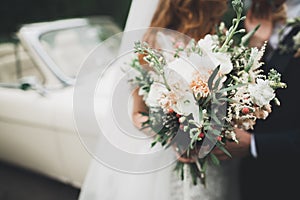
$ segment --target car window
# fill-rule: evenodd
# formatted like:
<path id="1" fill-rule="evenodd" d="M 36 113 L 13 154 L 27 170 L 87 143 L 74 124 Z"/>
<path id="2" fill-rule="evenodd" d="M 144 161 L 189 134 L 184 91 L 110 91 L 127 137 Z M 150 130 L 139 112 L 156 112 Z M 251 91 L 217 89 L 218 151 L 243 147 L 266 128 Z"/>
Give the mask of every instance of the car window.
<path id="1" fill-rule="evenodd" d="M 69 77 L 74 79 L 79 69 L 81 64 L 88 55 L 90 51 L 110 36 L 116 33 L 115 29 L 111 28 L 112 27 L 102 25 L 102 26 L 94 24 L 96 25 L 92 25 L 74 28 L 54 31 L 43 34 L 40 38 L 40 41 L 43 47 L 46 51 L 63 73 Z"/>
<path id="2" fill-rule="evenodd" d="M 14 43 L 3 43 L 5 44 L 0 44 L 0 83 L 13 84 L 20 83 L 20 79 L 21 80 L 25 77 L 31 77 L 37 80 L 38 82 L 43 83 L 44 79 L 41 72 L 38 69 L 34 63 L 33 63 L 31 58 L 22 46 L 13 44 Z"/>

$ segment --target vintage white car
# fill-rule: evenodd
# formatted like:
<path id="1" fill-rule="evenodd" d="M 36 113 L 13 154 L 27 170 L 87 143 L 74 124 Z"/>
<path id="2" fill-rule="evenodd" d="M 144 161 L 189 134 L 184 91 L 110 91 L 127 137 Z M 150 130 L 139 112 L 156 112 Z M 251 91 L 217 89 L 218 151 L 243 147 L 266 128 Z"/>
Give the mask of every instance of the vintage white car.
<path id="1" fill-rule="evenodd" d="M 108 37 L 121 31 L 120 27 L 108 17 L 93 17 L 89 18 L 66 19 L 57 21 L 29 24 L 22 26 L 16 35 L 17 43 L 6 43 L 0 45 L 0 160 L 8 162 L 40 173 L 66 183 L 72 184 L 76 187 L 81 187 L 91 159 L 91 155 L 87 151 L 82 144 L 75 128 L 72 109 L 73 88 L 75 79 L 81 64 L 91 50 Z"/>

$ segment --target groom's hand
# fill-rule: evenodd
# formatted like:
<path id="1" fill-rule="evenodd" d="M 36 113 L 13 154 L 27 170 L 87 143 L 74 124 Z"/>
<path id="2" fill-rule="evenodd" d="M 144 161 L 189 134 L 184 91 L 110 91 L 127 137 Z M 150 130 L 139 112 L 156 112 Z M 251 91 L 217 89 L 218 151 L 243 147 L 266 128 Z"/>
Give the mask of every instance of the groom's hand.
<path id="1" fill-rule="evenodd" d="M 237 129 L 236 127 L 235 131 L 237 139 L 239 142 L 238 143 L 234 142 L 226 142 L 225 148 L 229 151 L 232 156 L 232 158 L 240 158 L 245 157 L 250 155 L 250 154 L 251 134 L 248 132 L 241 129 Z M 226 155 L 223 151 L 216 147 L 215 147 L 213 151 L 211 152 L 214 154 L 218 157 L 219 160 L 227 160 L 232 159 Z"/>

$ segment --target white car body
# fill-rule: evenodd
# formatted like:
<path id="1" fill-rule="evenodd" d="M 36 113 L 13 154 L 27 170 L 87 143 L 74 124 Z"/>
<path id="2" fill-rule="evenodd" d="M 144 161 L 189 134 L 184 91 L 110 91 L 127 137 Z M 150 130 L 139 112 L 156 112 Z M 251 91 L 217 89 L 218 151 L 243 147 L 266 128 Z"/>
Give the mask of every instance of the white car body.
<path id="1" fill-rule="evenodd" d="M 49 22 L 24 25 L 17 34 L 20 44 L 15 52 L 14 44 L 0 44 L 0 160 L 6 161 L 14 164 L 40 173 L 66 183 L 72 184 L 76 187 L 81 187 L 91 159 L 91 156 L 82 144 L 78 135 L 74 124 L 72 102 L 75 77 L 65 73 L 63 69 L 60 65 L 70 61 L 71 65 L 76 64 L 76 70 L 72 71 L 72 75 L 76 75 L 78 69 L 81 63 L 86 56 L 88 52 L 98 44 L 93 35 L 95 32 L 93 28 L 89 30 L 91 35 L 91 41 L 87 49 L 83 50 L 76 43 L 76 38 L 72 32 L 73 29 L 90 26 L 91 19 L 83 18 L 78 19 L 68 19 Z M 100 26 L 95 26 L 98 28 L 102 26 L 108 30 L 106 37 L 121 31 L 109 18 L 101 18 L 99 22 Z M 53 38 L 51 33 L 59 33 L 62 31 L 60 38 L 55 34 L 55 38 L 62 44 L 61 45 L 49 43 L 58 50 L 47 50 L 47 40 L 43 41 L 43 36 L 49 33 L 49 42 Z M 32 89 L 22 90 L 20 87 L 24 89 L 28 87 Z M 86 38 L 88 42 L 89 37 L 78 35 Z"/>

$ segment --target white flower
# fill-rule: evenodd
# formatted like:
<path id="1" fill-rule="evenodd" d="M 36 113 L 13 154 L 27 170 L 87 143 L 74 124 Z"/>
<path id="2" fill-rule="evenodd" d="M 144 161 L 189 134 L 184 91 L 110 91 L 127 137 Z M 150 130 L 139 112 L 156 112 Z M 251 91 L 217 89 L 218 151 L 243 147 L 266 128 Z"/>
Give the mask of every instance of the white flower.
<path id="1" fill-rule="evenodd" d="M 156 82 L 155 82 L 151 85 L 149 93 L 145 102 L 148 107 L 160 107 L 159 98 L 160 100 L 162 96 L 167 94 L 169 92 L 167 88 L 163 84 Z"/>
<path id="2" fill-rule="evenodd" d="M 295 47 L 296 46 L 300 46 L 300 32 L 299 32 L 294 36 L 293 37 Z"/>
<path id="3" fill-rule="evenodd" d="M 231 57 L 229 54 L 220 52 L 214 52 L 214 48 L 218 45 L 217 44 L 213 39 L 212 35 L 209 34 L 204 37 L 205 38 L 198 41 L 198 45 L 201 50 L 203 54 L 198 58 L 197 65 L 203 66 L 205 68 L 212 71 L 218 66 L 220 65 L 220 73 L 223 74 L 227 74 L 231 72 L 233 68 L 233 66 L 231 61 Z"/>
<path id="4" fill-rule="evenodd" d="M 191 92 L 184 92 L 180 98 L 178 98 L 176 105 L 173 107 L 174 111 L 182 115 L 187 115 L 192 114 L 195 121 L 198 122 L 199 120 L 198 106 L 197 105 L 193 95 Z"/>
<path id="5" fill-rule="evenodd" d="M 196 122 L 199 119 L 198 106 L 192 92 L 189 87 L 189 84 L 175 71 L 169 68 L 165 68 L 165 72 L 166 80 L 170 88 L 169 91 L 164 84 L 159 82 L 155 82 L 151 85 L 149 93 L 146 100 L 146 105 L 150 107 L 160 107 L 166 111 L 171 109 L 178 113 L 182 115 L 187 115 L 192 114 Z"/>
<path id="6" fill-rule="evenodd" d="M 189 84 L 191 83 L 195 75 L 195 74 L 200 75 L 200 78 L 206 82 L 214 69 L 220 65 L 220 74 L 224 75 L 230 73 L 233 68 L 231 61 L 231 57 L 229 54 L 218 52 L 213 51 L 214 47 L 217 45 L 212 36 L 207 34 L 204 39 L 201 39 L 198 43 L 199 47 L 203 53 L 200 55 L 196 53 L 192 53 L 186 57 L 181 57 L 173 61 L 168 64 L 168 68 L 173 70 L 184 80 Z"/>
<path id="7" fill-rule="evenodd" d="M 264 46 L 259 50 L 255 47 L 251 48 L 251 52 L 250 57 L 248 64 L 249 65 L 250 63 L 251 67 L 250 70 L 255 70 L 261 67 L 263 63 L 262 61 L 261 63 L 261 60 L 264 54 L 266 45 L 265 43 Z"/>
<path id="8" fill-rule="evenodd" d="M 178 58 L 171 62 L 170 62 L 166 68 L 165 74 L 169 75 L 169 80 L 171 80 L 176 77 L 171 78 L 169 74 L 173 72 L 176 72 L 177 77 L 176 79 L 180 78 L 184 81 L 189 85 L 192 79 L 194 74 L 197 70 L 196 66 L 194 66 L 188 59 L 190 58 Z"/>
<path id="9" fill-rule="evenodd" d="M 254 103 L 261 107 L 265 105 L 268 105 L 270 102 L 275 96 L 274 90 L 270 87 L 269 82 L 268 80 L 258 79 L 256 84 L 251 84 L 248 86 L 248 90 L 250 94 L 250 96 Z"/>

